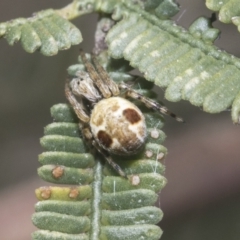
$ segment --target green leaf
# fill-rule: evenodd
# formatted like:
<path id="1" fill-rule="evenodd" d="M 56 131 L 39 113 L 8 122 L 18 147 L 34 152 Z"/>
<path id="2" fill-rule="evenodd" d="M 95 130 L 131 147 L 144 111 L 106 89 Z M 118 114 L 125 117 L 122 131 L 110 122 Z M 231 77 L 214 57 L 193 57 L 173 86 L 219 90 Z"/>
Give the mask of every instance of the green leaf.
<path id="1" fill-rule="evenodd" d="M 193 22 L 189 28 L 189 31 L 193 36 L 201 39 L 207 43 L 213 43 L 219 35 L 220 34 L 220 30 L 215 28 L 212 28 L 210 19 L 204 18 L 205 17 L 201 17 L 199 18 Z"/>
<path id="2" fill-rule="evenodd" d="M 169 101 L 189 100 L 192 104 L 203 108 L 205 112 L 214 113 L 218 113 L 229 108 L 234 104 L 232 108 L 232 118 L 234 123 L 239 123 L 239 111 L 237 105 L 237 97 L 240 91 L 240 86 L 238 78 L 240 74 L 240 63 L 239 59 L 216 48 L 212 43 L 218 35 L 219 31 L 211 27 L 209 21 L 203 18 L 197 20 L 190 26 L 190 33 L 168 20 L 161 20 L 137 6 L 134 9 L 131 4 L 123 0 L 122 3 L 122 11 L 126 14 L 127 10 L 132 13 L 127 15 L 111 29 L 107 35 L 106 40 L 109 46 L 109 54 L 114 58 L 119 59 L 123 58 L 129 61 L 131 66 L 139 69 L 146 79 L 153 82 L 158 86 L 167 88 L 165 96 Z"/>
<path id="3" fill-rule="evenodd" d="M 77 45 L 82 41 L 82 37 L 80 32 L 74 25 L 64 18 L 59 15 L 59 11 L 55 11 L 51 9 L 43 11 L 37 13 L 32 17 L 26 19 L 22 18 L 12 20 L 4 23 L 0 23 L 0 37 L 5 37 L 9 45 L 13 45 L 20 40 L 25 51 L 32 53 L 39 49 L 42 54 L 48 56 L 56 55 L 59 50 L 63 50 L 68 49 L 73 45 Z"/>
<path id="4" fill-rule="evenodd" d="M 89 215 L 90 213 L 90 202 L 86 201 L 76 202 L 65 201 L 49 200 L 44 200 L 46 201 L 41 201 L 36 204 L 35 209 L 36 212 L 53 212 L 70 215 L 77 216 L 82 216 Z"/>
<path id="5" fill-rule="evenodd" d="M 237 0 L 206 0 L 206 6 L 211 10 L 217 12 L 219 12 L 218 16 L 220 21 L 224 23 L 232 23 L 237 26 L 238 31 L 240 32 L 240 8 L 239 1 Z"/>
<path id="6" fill-rule="evenodd" d="M 114 226 L 102 227 L 102 229 L 101 234 L 99 239 L 102 240 L 107 240 L 105 239 L 114 240 L 120 240 L 124 239 L 129 240 L 140 240 L 138 239 L 147 240 L 157 240 L 161 237 L 162 233 L 162 230 L 158 227 L 153 225 L 143 224 L 142 225 L 132 226 L 134 225 L 126 226 Z"/>
<path id="7" fill-rule="evenodd" d="M 83 233 L 89 230 L 90 228 L 90 221 L 88 217 L 84 216 L 78 217 L 65 214 L 61 214 L 52 212 L 38 212 L 33 214 L 32 220 L 35 225 L 42 229 L 52 231 L 57 231 L 61 228 L 61 232 L 66 233 L 76 234 Z"/>
<path id="8" fill-rule="evenodd" d="M 206 0 L 206 6 L 211 10 L 215 11 L 219 11 L 219 20 L 223 22 L 224 23 L 231 23 L 233 19 L 231 18 L 240 16 L 240 8 L 239 1 L 237 0 Z"/>
<path id="9" fill-rule="evenodd" d="M 37 240 L 89 240 L 89 236 L 86 234 L 69 234 L 61 233 L 53 231 L 43 230 L 38 230 L 40 231 L 35 231 L 32 235 L 32 239 Z"/>
<path id="10" fill-rule="evenodd" d="M 102 218 L 101 220 L 102 224 L 107 226 L 110 225 L 122 226 L 127 225 L 133 225 L 137 223 L 142 224 L 157 224 L 162 219 L 163 215 L 162 211 L 158 208 L 153 206 L 149 206 L 147 207 L 137 208 L 137 209 L 116 211 L 104 210 L 102 212 Z M 148 212 L 148 214 L 145 213 Z"/>
<path id="11" fill-rule="evenodd" d="M 49 165 L 44 165 L 38 169 L 38 175 L 43 179 L 46 181 L 54 183 L 63 184 L 78 184 L 82 185 L 91 182 L 93 178 L 93 170 L 91 169 L 80 169 L 67 167 L 63 166 Z"/>

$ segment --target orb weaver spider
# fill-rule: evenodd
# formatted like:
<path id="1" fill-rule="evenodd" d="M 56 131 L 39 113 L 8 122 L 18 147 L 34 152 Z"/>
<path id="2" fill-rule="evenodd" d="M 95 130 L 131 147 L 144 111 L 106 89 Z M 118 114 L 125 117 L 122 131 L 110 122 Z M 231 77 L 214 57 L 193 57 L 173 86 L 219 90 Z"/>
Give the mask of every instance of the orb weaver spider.
<path id="1" fill-rule="evenodd" d="M 155 101 L 142 95 L 133 89 L 127 84 L 123 82 L 118 84 L 113 81 L 103 67 L 98 62 L 95 55 L 91 55 L 92 63 L 88 61 L 83 51 L 80 51 L 80 55 L 86 68 L 87 72 L 82 71 L 78 71 L 75 78 L 66 81 L 65 88 L 65 93 L 66 97 L 73 108 L 80 122 L 79 126 L 82 132 L 83 136 L 105 159 L 121 176 L 127 178 L 127 176 L 120 166 L 113 161 L 111 154 L 127 156 L 133 155 L 140 151 L 143 147 L 147 137 L 147 130 L 144 115 L 138 107 L 128 100 L 124 98 L 124 96 L 139 100 L 149 108 L 172 117 L 178 121 L 183 123 L 183 119 L 177 116 L 166 108 Z M 124 91 L 124 95 L 120 94 Z"/>

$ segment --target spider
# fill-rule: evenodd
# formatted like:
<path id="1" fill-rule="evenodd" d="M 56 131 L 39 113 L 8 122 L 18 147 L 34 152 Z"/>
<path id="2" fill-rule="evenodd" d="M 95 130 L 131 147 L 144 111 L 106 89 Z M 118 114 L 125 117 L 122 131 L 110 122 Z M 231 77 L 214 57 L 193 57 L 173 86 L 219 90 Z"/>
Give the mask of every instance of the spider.
<path id="1" fill-rule="evenodd" d="M 142 149 L 147 137 L 147 130 L 144 115 L 138 107 L 124 97 L 128 97 L 139 100 L 144 103 L 147 107 L 164 114 L 169 115 L 178 121 L 183 122 L 182 118 L 178 117 L 164 106 L 140 94 L 131 88 L 128 84 L 124 83 L 117 84 L 111 79 L 106 71 L 98 62 L 95 55 L 92 54 L 91 57 L 93 64 L 87 60 L 84 52 L 80 49 L 80 55 L 87 71 L 78 71 L 75 78 L 66 81 L 65 88 L 65 95 L 75 112 L 80 121 L 79 126 L 86 141 L 98 151 L 113 168 L 117 171 L 120 176 L 127 178 L 127 176 L 120 166 L 113 161 L 112 154 L 126 156 L 134 155 Z"/>

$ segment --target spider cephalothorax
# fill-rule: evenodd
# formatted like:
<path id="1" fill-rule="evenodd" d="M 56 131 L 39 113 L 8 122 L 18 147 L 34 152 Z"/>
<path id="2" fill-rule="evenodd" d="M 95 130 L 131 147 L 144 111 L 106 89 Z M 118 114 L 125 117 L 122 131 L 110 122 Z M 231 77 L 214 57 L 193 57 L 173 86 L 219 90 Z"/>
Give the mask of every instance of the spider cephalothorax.
<path id="1" fill-rule="evenodd" d="M 111 154 L 130 156 L 137 153 L 144 145 L 147 135 L 146 125 L 144 115 L 138 107 L 128 100 L 123 97 L 124 96 L 139 100 L 151 109 L 160 111 L 162 113 L 167 114 L 182 122 L 183 120 L 172 113 L 165 107 L 160 105 L 156 102 L 140 94 L 134 90 L 128 85 L 124 83 L 117 84 L 112 80 L 104 69 L 96 60 L 95 56 L 92 54 L 92 60 L 95 66 L 95 67 L 88 61 L 84 53 L 81 50 L 80 54 L 88 73 L 81 71 L 77 72 L 76 78 L 66 82 L 65 89 L 66 96 L 73 108 L 80 121 L 80 125 L 83 135 L 88 142 L 95 147 L 121 176 L 127 177 L 120 167 L 112 160 Z M 123 96 L 120 91 L 125 91 Z"/>

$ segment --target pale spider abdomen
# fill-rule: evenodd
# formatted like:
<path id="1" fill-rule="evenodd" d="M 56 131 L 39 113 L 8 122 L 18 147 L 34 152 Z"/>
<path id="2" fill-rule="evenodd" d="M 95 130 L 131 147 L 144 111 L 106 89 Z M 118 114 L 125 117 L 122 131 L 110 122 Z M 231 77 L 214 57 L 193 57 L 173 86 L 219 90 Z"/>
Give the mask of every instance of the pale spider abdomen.
<path id="1" fill-rule="evenodd" d="M 114 154 L 121 155 L 131 155 L 137 153 L 141 149 L 145 142 L 147 136 L 145 119 L 143 114 L 136 105 L 125 99 L 120 97 L 111 97 L 100 101 L 95 105 L 93 110 L 91 114 L 90 123 L 91 130 L 94 137 L 100 146 L 109 152 Z"/>

